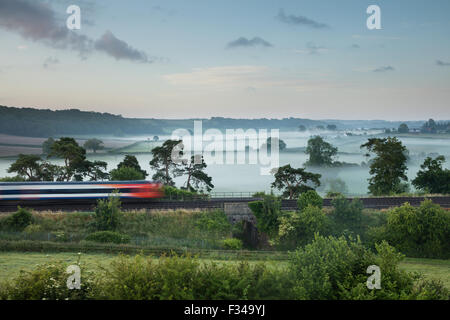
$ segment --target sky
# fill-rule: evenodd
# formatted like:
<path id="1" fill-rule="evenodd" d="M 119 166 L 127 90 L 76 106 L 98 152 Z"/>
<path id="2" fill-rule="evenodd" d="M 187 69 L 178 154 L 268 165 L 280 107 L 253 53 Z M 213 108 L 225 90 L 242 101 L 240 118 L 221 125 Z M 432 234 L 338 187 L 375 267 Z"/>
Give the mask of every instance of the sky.
<path id="1" fill-rule="evenodd" d="M 0 0 L 0 105 L 52 109 L 77 109 L 110 113 L 139 118 L 202 118 L 217 117 L 254 118 L 367 119 L 399 120 L 450 119 L 450 0 L 370 0 L 275 0 L 167 0 L 163 1 L 135 0 L 124 1 L 116 0 Z M 66 26 L 66 8 L 77 4 L 81 10 L 81 30 L 69 30 Z M 381 12 L 381 30 L 368 30 L 366 23 L 370 15 L 366 11 L 369 5 L 379 5 Z"/>

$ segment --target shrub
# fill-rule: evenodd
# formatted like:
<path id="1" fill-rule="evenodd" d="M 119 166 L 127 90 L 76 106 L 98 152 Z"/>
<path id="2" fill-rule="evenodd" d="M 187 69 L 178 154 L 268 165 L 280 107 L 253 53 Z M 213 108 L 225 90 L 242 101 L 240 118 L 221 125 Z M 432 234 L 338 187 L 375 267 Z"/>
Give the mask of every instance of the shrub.
<path id="1" fill-rule="evenodd" d="M 428 299 L 440 299 L 448 297 L 448 290 L 429 283 L 421 287 L 416 285 L 421 276 L 408 273 L 398 268 L 398 263 L 404 257 L 385 242 L 376 245 L 377 255 L 363 247 L 360 241 L 348 240 L 343 237 L 339 238 L 316 236 L 312 243 L 292 253 L 289 264 L 293 276 L 295 280 L 294 291 L 296 298 L 301 299 L 350 299 L 354 300 L 365 299 L 386 299 L 390 300 L 423 298 Z M 373 265 L 380 267 L 381 277 L 381 289 L 369 290 L 366 284 L 368 278 L 367 267 Z M 436 290 L 429 290 L 430 285 Z"/>
<path id="2" fill-rule="evenodd" d="M 243 262 L 230 264 L 200 263 L 198 259 L 188 256 L 180 257 L 176 256 L 162 257 L 156 260 L 138 255 L 132 258 L 121 256 L 111 263 L 111 267 L 107 269 L 99 276 L 100 282 L 98 298 L 118 300 L 122 299 L 143 300 L 191 300 L 266 299 L 288 299 L 292 297 L 291 291 L 292 285 L 289 278 L 286 274 L 267 269 L 263 264 L 253 265 Z"/>
<path id="3" fill-rule="evenodd" d="M 327 217 L 321 209 L 314 206 L 310 205 L 300 212 L 292 212 L 288 215 L 280 218 L 279 237 L 279 244 L 285 248 L 294 248 L 305 245 L 314 239 L 315 232 L 325 235 L 329 232 L 329 221 Z"/>
<path id="4" fill-rule="evenodd" d="M 214 233 L 224 233 L 231 230 L 231 225 L 224 211 L 220 210 L 201 212 L 196 219 L 195 224 L 200 230 L 209 232 Z"/>
<path id="5" fill-rule="evenodd" d="M 42 231 L 42 227 L 39 225 L 35 224 L 31 224 L 27 226 L 23 231 L 27 234 L 41 233 Z"/>
<path id="6" fill-rule="evenodd" d="M 229 250 L 241 250 L 243 246 L 242 240 L 234 238 L 230 238 L 222 241 L 223 248 Z"/>
<path id="7" fill-rule="evenodd" d="M 95 226 L 96 230 L 103 231 L 114 231 L 118 228 L 120 221 L 121 216 L 120 205 L 121 205 L 119 197 L 112 196 L 107 200 L 99 200 L 96 208 L 95 209 Z"/>
<path id="8" fill-rule="evenodd" d="M 72 290 L 67 288 L 67 280 L 70 275 L 66 272 L 68 265 L 63 262 L 58 261 L 39 265 L 33 271 L 27 271 L 21 270 L 20 275 L 12 281 L 2 285 L 0 291 L 0 299 L 5 300 L 66 300 L 89 299 L 93 291 L 94 283 L 92 274 L 86 271 L 83 266 L 78 263 L 81 269 L 81 289 Z"/>
<path id="9" fill-rule="evenodd" d="M 18 206 L 18 211 L 7 218 L 7 219 L 6 223 L 9 228 L 10 229 L 16 231 L 23 231 L 25 228 L 33 223 L 33 217 L 31 212 L 26 209 L 19 207 Z"/>
<path id="10" fill-rule="evenodd" d="M 407 255 L 412 257 L 433 258 L 441 258 L 446 259 L 450 257 L 450 226 L 450 213 L 438 205 L 433 204 L 431 200 L 425 200 L 417 209 L 407 203 L 402 206 L 389 211 L 387 214 L 387 223 L 383 226 L 370 229 L 371 238 L 374 243 L 380 242 L 384 238 L 398 250 Z"/>
<path id="11" fill-rule="evenodd" d="M 332 200 L 332 205 L 334 208 L 331 215 L 335 223 L 335 234 L 341 234 L 347 230 L 356 233 L 360 235 L 362 226 L 361 225 L 362 220 L 363 204 L 359 199 L 355 199 L 351 201 L 342 196 L 339 196 Z"/>
<path id="12" fill-rule="evenodd" d="M 124 166 L 117 169 L 113 169 L 110 173 L 110 179 L 113 181 L 130 181 L 143 180 L 145 179 L 145 175 L 143 173 L 132 167 L 128 167 Z"/>
<path id="13" fill-rule="evenodd" d="M 179 189 L 175 187 L 169 186 L 164 186 L 164 191 L 165 197 L 174 200 L 187 200 L 203 198 L 207 198 L 208 196 L 204 194 L 199 193 L 182 189 Z"/>
<path id="14" fill-rule="evenodd" d="M 26 180 L 22 177 L 20 176 L 17 176 L 13 177 L 6 177 L 0 178 L 0 182 L 23 182 Z"/>
<path id="15" fill-rule="evenodd" d="M 129 243 L 131 239 L 130 236 L 116 232 L 108 231 L 98 231 L 87 236 L 85 240 L 88 241 L 104 243 L 111 243 L 120 244 Z"/>
<path id="16" fill-rule="evenodd" d="M 298 201 L 298 207 L 300 211 L 306 208 L 310 205 L 315 206 L 319 208 L 322 208 L 323 204 L 323 200 L 317 192 L 313 190 L 309 190 L 309 191 L 303 193 L 299 196 Z"/>
<path id="17" fill-rule="evenodd" d="M 259 201 L 249 202 L 248 204 L 251 210 L 255 216 L 257 221 L 257 228 L 261 231 L 266 233 L 270 236 L 276 235 L 278 232 L 279 222 L 279 218 L 281 215 L 281 203 L 280 199 L 273 195 L 264 195 L 263 200 Z"/>

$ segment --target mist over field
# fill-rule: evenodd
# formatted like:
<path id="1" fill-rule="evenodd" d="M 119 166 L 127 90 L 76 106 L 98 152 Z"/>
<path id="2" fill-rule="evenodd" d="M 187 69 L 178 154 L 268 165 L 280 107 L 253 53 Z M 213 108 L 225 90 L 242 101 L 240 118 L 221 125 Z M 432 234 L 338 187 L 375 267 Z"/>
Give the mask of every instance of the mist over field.
<path id="1" fill-rule="evenodd" d="M 280 166 L 289 164 L 293 167 L 302 167 L 308 159 L 305 149 L 308 141 L 312 136 L 319 135 L 338 149 L 338 153 L 335 160 L 356 165 L 351 167 L 335 168 L 310 168 L 310 171 L 322 174 L 321 185 L 318 189 L 320 194 L 325 195 L 331 188 L 333 181 L 339 180 L 345 182 L 347 195 L 362 196 L 368 193 L 369 166 L 365 165 L 370 158 L 365 157 L 366 151 L 359 147 L 366 142 L 369 137 L 375 137 L 388 136 L 381 130 L 367 130 L 325 131 L 308 130 L 304 132 L 294 131 L 280 131 L 280 139 L 286 143 L 287 148 L 279 153 Z M 241 192 L 250 193 L 262 191 L 271 192 L 272 175 L 260 175 L 260 164 L 248 164 L 248 153 L 241 152 L 241 156 L 246 156 L 246 164 L 214 164 L 212 159 L 205 157 L 205 161 L 208 166 L 205 171 L 212 179 L 214 186 L 213 192 Z M 152 158 L 150 150 L 159 143 L 147 140 L 153 138 L 153 134 L 148 136 L 104 137 L 100 136 L 108 147 L 119 148 L 120 153 L 88 153 L 88 161 L 100 160 L 108 163 L 108 170 L 114 169 L 123 159 L 126 154 L 135 154 L 142 168 L 150 174 L 146 179 L 151 179 L 153 173 L 149 164 Z M 415 177 L 424 159 L 428 156 L 442 155 L 450 160 L 450 137 L 438 137 L 434 138 L 410 135 L 399 139 L 409 151 L 409 158 L 407 175 L 410 181 Z M 0 158 L 0 176 L 14 176 L 7 173 L 8 167 L 15 161 L 13 156 L 6 158 Z M 185 181 L 185 178 L 175 178 L 177 187 L 181 187 Z M 159 135 L 160 142 L 170 138 L 170 135 Z M 50 159 L 52 163 L 62 165 L 62 160 Z M 81 137 L 77 140 L 81 143 L 89 137 Z M 444 168 L 450 168 L 450 162 L 448 161 L 444 164 Z M 41 150 L 34 147 L 35 153 L 40 154 Z M 32 140 L 33 144 L 45 139 Z M 20 138 L 22 145 L 27 138 Z M 210 142 L 204 141 L 203 148 Z M 0 145 L 0 150 L 7 147 Z M 247 141 L 251 146 L 253 141 Z M 410 190 L 414 191 L 412 185 Z"/>

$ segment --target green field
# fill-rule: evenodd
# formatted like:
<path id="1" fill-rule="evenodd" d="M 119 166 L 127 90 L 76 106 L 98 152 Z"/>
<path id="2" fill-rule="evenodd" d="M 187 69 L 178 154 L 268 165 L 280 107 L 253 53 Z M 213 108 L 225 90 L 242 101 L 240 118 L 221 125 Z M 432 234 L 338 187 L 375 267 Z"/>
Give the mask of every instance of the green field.
<path id="1" fill-rule="evenodd" d="M 10 252 L 0 252 L 0 282 L 13 278 L 19 274 L 20 270 L 32 270 L 38 264 L 53 261 L 63 261 L 69 263 L 76 263 L 78 257 L 78 253 L 32 253 Z M 409 272 L 419 272 L 423 274 L 428 278 L 439 279 L 444 283 L 446 287 L 450 289 L 450 260 L 426 259 L 407 258 L 400 263 L 400 267 Z M 100 267 L 107 267 L 116 256 L 116 255 L 103 254 L 83 253 L 80 261 L 86 265 L 88 269 L 95 270 Z M 271 261 L 266 262 L 270 268 L 286 268 L 287 262 L 283 261 Z M 216 263 L 233 263 L 236 261 L 225 261 L 221 260 Z M 262 261 L 249 261 L 252 263 L 259 263 Z M 206 262 L 216 260 L 202 259 Z"/>

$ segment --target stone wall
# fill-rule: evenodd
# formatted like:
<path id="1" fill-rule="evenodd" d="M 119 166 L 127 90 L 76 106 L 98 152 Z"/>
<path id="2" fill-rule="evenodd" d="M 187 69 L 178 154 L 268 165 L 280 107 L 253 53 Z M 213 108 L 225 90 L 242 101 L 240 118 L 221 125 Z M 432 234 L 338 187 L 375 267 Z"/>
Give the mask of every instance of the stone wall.
<path id="1" fill-rule="evenodd" d="M 224 203 L 224 211 L 228 217 L 230 222 L 234 224 L 235 223 L 243 220 L 248 221 L 254 224 L 256 223 L 256 219 L 249 207 L 247 202 L 239 202 L 231 203 L 228 202 Z"/>

